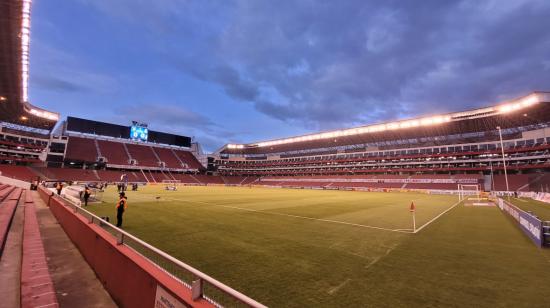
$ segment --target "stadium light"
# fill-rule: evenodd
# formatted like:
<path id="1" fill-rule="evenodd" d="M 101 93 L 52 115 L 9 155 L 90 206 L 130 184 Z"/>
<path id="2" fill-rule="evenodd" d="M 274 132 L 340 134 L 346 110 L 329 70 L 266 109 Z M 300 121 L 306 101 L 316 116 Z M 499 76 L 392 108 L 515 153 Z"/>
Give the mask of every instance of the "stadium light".
<path id="1" fill-rule="evenodd" d="M 345 136 L 350 136 L 367 133 L 383 132 L 389 130 L 394 130 L 411 128 L 446 123 L 452 120 L 451 116 L 434 116 L 436 117 L 431 117 L 409 120 L 393 122 L 382 124 L 378 124 L 360 127 L 321 133 L 309 135 L 269 141 L 260 142 L 254 145 L 261 147 L 263 147 L 298 142 L 326 139 L 330 139 Z M 232 145 L 227 147 L 233 149 L 238 145 Z"/>
<path id="2" fill-rule="evenodd" d="M 51 120 L 57 121 L 59 118 L 60 117 L 56 114 L 51 112 L 40 110 L 36 110 L 38 109 L 31 108 L 29 111 L 29 113 L 33 114 L 33 115 Z"/>
<path id="3" fill-rule="evenodd" d="M 244 145 L 240 144 L 242 145 L 234 144 L 229 144 L 226 146 L 230 149 L 240 149 L 244 148 Z"/>
<path id="4" fill-rule="evenodd" d="M 22 100 L 27 103 L 28 100 L 28 89 L 29 67 L 29 57 L 30 35 L 30 24 L 31 6 L 32 0 L 22 0 L 22 20 L 20 36 L 21 40 L 21 66 L 22 74 L 21 78 L 22 86 Z"/>
<path id="5" fill-rule="evenodd" d="M 5 101 L 8 99 L 4 96 L 0 96 L 0 101 Z"/>
<path id="6" fill-rule="evenodd" d="M 498 126 L 496 127 L 499 133 L 501 147 L 501 151 L 503 164 L 505 176 L 506 190 L 508 193 L 509 189 L 509 185 L 508 180 L 506 163 L 504 149 L 503 141 L 502 136 L 501 128 L 502 127 Z"/>
<path id="7" fill-rule="evenodd" d="M 427 126 L 439 125 L 453 121 L 453 119 L 461 119 L 467 117 L 475 117 L 484 116 L 488 114 L 497 114 L 508 113 L 528 107 L 541 102 L 540 94 L 534 93 L 523 98 L 502 105 L 477 109 L 470 111 L 460 112 L 444 115 L 440 115 L 400 121 L 370 125 L 353 128 L 320 133 L 308 135 L 268 141 L 264 141 L 251 144 L 252 146 L 265 147 L 291 143 L 327 139 L 331 139 L 344 136 L 350 136 L 368 133 L 377 133 L 392 130 L 406 129 Z M 228 148 L 232 149 L 243 148 L 245 145 L 229 145 Z"/>
<path id="8" fill-rule="evenodd" d="M 537 94 L 532 94 L 530 95 L 514 102 L 498 106 L 497 108 L 500 113 L 508 113 L 528 107 L 529 107 L 540 102 L 540 100 Z"/>

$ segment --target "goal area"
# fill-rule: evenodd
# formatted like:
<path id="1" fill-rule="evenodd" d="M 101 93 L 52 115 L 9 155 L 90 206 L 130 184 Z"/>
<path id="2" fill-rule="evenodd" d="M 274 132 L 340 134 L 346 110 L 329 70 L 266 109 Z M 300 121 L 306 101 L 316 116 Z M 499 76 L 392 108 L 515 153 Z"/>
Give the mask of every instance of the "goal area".
<path id="1" fill-rule="evenodd" d="M 465 200 L 470 198 L 472 197 L 476 199 L 480 199 L 481 195 L 480 190 L 480 185 L 478 184 L 458 184 L 458 191 L 459 201 Z"/>

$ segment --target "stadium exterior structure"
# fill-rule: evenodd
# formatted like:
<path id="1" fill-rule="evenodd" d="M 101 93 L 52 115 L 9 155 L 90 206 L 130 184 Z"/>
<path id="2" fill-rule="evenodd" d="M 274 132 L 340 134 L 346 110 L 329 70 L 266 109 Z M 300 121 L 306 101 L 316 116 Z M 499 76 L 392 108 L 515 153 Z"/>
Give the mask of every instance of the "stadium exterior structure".
<path id="1" fill-rule="evenodd" d="M 259 185 L 332 189 L 388 189 L 457 190 L 459 184 L 476 184 L 483 190 L 548 192 L 550 187 L 550 127 L 550 92 L 536 92 L 521 98 L 491 107 L 467 111 L 353 128 L 248 144 L 228 144 L 213 154 L 208 165 L 198 146 L 187 137 L 157 132 L 150 132 L 154 142 L 140 142 L 129 139 L 129 127 L 69 117 L 51 134 L 21 130 L 18 124 L 5 124 L 0 126 L 0 172 L 11 177 L 28 181 L 35 178 L 54 180 L 94 182 L 118 182 L 124 173 L 130 182 L 145 183 L 179 182 L 192 185 Z M 504 175 L 504 161 L 508 177 Z"/>
<path id="2" fill-rule="evenodd" d="M 0 2 L 0 49 L 0 127 L 0 174 L 22 180 L 29 181 L 37 178 L 48 179 L 98 181 L 115 181 L 124 172 L 130 173 L 134 181 L 151 182 L 175 179 L 171 172 L 182 174 L 197 173 L 204 169 L 206 157 L 201 155 L 200 144 L 191 142 L 189 137 L 157 132 L 149 132 L 150 142 L 134 142 L 130 140 L 129 127 L 120 126 L 69 117 L 66 121 L 59 125 L 59 113 L 39 108 L 30 103 L 28 97 L 29 60 L 31 13 L 31 0 L 7 0 Z M 72 123 L 89 125 L 73 125 L 73 131 L 67 124 Z M 118 129 L 119 135 L 113 133 Z M 103 178 L 98 173 L 102 173 Z"/>
<path id="3" fill-rule="evenodd" d="M 19 182 L 8 177 L 30 182 L 45 179 L 68 180 L 81 180 L 86 182 L 120 180 L 120 174 L 131 173 L 135 181 L 156 181 L 155 176 L 172 177 L 171 169 L 183 176 L 204 169 L 195 156 L 199 150 L 197 144 L 193 145 L 190 138 L 158 132 L 152 132 L 153 142 L 131 143 L 128 135 L 112 136 L 113 129 L 126 133 L 127 127 L 119 127 L 103 123 L 93 123 L 93 128 L 75 125 L 77 131 L 71 131 L 64 125 L 52 133 L 59 120 L 59 114 L 33 106 L 28 101 L 28 94 L 31 0 L 2 0 L 0 4 L 0 90 L 0 210 L 0 257 L 9 265 L 9 275 L 4 275 L 1 293 L 6 295 L 2 302 L 9 306 L 35 307 L 58 306 L 62 301 L 56 296 L 61 293 L 52 276 L 51 254 L 47 259 L 45 246 L 52 245 L 41 238 L 42 220 L 40 226 L 33 193 L 18 186 Z M 78 213 L 80 207 L 62 196 L 56 196 L 41 185 L 40 195 L 72 241 L 101 280 L 116 304 L 127 307 L 163 306 L 180 307 L 220 307 L 221 299 L 251 307 L 266 307 L 252 299 L 115 227 L 100 218 Z M 193 276 L 194 280 L 186 283 L 167 272 L 160 263 L 160 259 L 171 268 Z M 132 250 L 130 243 L 140 243 L 145 250 L 156 255 L 155 262 Z M 69 285 L 82 282 L 76 272 L 66 276 Z M 9 234 L 13 254 L 3 251 Z M 208 297 L 212 289 L 216 289 L 216 302 Z M 133 292 L 128 292 L 120 285 L 131 285 Z M 106 231 L 105 226 L 118 233 L 117 237 Z M 88 298 L 83 298 L 78 303 L 88 302 Z M 65 164 L 79 168 L 64 168 Z M 109 167 L 118 171 L 108 171 Z"/>
<path id="4" fill-rule="evenodd" d="M 261 185 L 336 188 L 358 187 L 428 189 L 457 189 L 457 184 L 479 183 L 487 190 L 549 191 L 550 179 L 547 175 L 549 150 L 550 94 L 546 92 L 536 92 L 521 98 L 495 106 L 467 111 L 380 124 L 247 144 L 228 144 L 208 158 L 202 154 L 199 143 L 192 143 L 189 137 L 151 131 L 149 142 L 137 142 L 129 139 L 129 127 L 69 117 L 66 122 L 59 122 L 59 114 L 33 106 L 28 101 L 28 85 L 31 0 L 1 2 L 0 35 L 5 43 L 0 46 L 0 66 L 7 68 L 0 73 L 0 171 L 4 175 L 26 181 L 38 178 L 54 180 L 118 182 L 122 174 L 127 174 L 130 182 L 151 183 L 173 181 L 196 185 L 213 184 L 238 185 L 257 184 Z M 509 185 L 504 186 L 503 174 L 505 165 L 510 174 Z"/>
<path id="5" fill-rule="evenodd" d="M 549 182 L 546 172 L 550 169 L 550 92 L 535 92 L 526 96 L 490 107 L 466 111 L 352 128 L 247 144 L 227 144 L 215 153 L 218 173 L 225 176 L 256 176 L 280 185 L 296 182 L 311 184 L 320 183 L 326 187 L 345 180 L 363 178 L 364 182 L 377 183 L 381 182 L 394 183 L 385 186 L 396 188 L 425 187 L 406 183 L 445 183 L 446 189 L 456 188 L 459 181 L 450 181 L 451 178 L 477 177 L 487 190 L 547 190 Z M 510 187 L 506 189 L 503 185 L 504 162 L 510 177 Z"/>

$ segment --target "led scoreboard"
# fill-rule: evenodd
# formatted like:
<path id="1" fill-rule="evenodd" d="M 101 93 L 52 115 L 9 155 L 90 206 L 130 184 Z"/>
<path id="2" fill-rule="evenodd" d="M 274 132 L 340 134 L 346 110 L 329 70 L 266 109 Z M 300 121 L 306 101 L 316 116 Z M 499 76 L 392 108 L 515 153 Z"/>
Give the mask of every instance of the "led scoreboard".
<path id="1" fill-rule="evenodd" d="M 130 139 L 138 141 L 147 141 L 148 139 L 148 125 L 144 123 L 139 123 L 135 121 L 133 121 L 130 130 Z"/>

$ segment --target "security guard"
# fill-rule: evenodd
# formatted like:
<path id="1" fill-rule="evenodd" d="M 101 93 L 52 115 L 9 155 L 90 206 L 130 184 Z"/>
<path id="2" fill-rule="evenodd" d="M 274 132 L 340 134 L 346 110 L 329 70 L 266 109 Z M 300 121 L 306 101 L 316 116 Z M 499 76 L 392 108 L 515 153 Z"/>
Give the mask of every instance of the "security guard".
<path id="1" fill-rule="evenodd" d="M 88 200 L 91 195 L 91 191 L 89 187 L 87 186 L 85 186 L 84 194 L 83 198 L 84 196 L 84 205 L 87 206 L 88 204 Z"/>
<path id="2" fill-rule="evenodd" d="M 119 197 L 120 195 L 120 198 L 116 205 L 117 215 L 117 222 L 116 226 L 118 227 L 122 227 L 123 215 L 124 212 L 127 207 L 127 199 L 124 192 L 120 192 Z"/>

